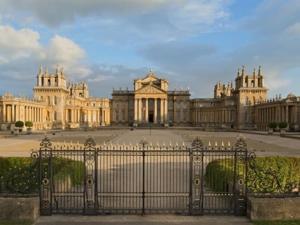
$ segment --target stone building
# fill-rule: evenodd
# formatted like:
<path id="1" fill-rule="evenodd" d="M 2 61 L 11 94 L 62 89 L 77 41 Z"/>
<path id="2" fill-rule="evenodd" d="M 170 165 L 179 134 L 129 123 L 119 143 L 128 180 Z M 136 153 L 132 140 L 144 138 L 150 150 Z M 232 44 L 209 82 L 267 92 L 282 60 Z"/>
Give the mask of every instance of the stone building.
<path id="1" fill-rule="evenodd" d="M 257 72 L 254 68 L 252 75 L 246 74 L 244 66 L 241 71 L 239 69 L 235 80 L 235 88 L 232 83 L 226 85 L 219 82 L 214 89 L 214 98 L 203 99 L 199 98 L 193 99 L 191 101 L 191 122 L 193 126 L 203 127 L 224 128 L 247 129 L 251 129 L 268 130 L 268 124 L 272 122 L 287 122 L 290 128 L 298 131 L 300 124 L 300 98 L 291 94 L 285 99 L 267 100 L 267 94 L 268 90 L 264 84 L 264 78 L 260 66 Z"/>
<path id="2" fill-rule="evenodd" d="M 188 90 L 175 91 L 177 90 L 169 91 L 168 88 L 169 85 L 167 80 L 157 78 L 152 71 L 143 78 L 134 80 L 133 87 L 134 85 L 134 90 L 113 90 L 112 97 L 112 118 L 111 123 L 114 125 L 124 125 L 145 126 L 149 124 L 167 126 L 170 124 L 187 126 L 185 125 L 190 125 L 190 94 Z"/>
<path id="3" fill-rule="evenodd" d="M 89 96 L 89 90 L 86 83 L 80 83 L 72 84 L 67 82 L 63 69 L 59 69 L 57 68 L 54 74 L 49 74 L 47 70 L 45 72 L 41 67 L 38 73 L 36 84 L 33 89 L 33 99 L 28 99 L 15 97 L 9 94 L 6 94 L 0 98 L 0 119 L 1 129 L 13 129 L 15 122 L 19 120 L 24 121 L 32 121 L 34 129 L 62 129 L 69 128 L 92 127 L 104 126 L 110 124 L 110 100 L 106 98 L 95 98 Z"/>
<path id="4" fill-rule="evenodd" d="M 84 82 L 72 84 L 67 81 L 63 69 L 57 69 L 52 75 L 40 68 L 33 91 L 34 99 L 21 98 L 6 94 L 0 97 L 0 129 L 13 129 L 15 122 L 19 120 L 26 121 L 32 121 L 35 129 L 60 129 L 107 126 L 154 126 L 192 126 L 205 128 L 250 129 L 266 130 L 270 122 L 286 122 L 291 130 L 299 130 L 300 124 L 300 98 L 290 94 L 285 98 L 277 97 L 271 100 L 266 99 L 268 90 L 265 86 L 262 72 L 260 67 L 251 74 L 247 74 L 244 67 L 236 73 L 235 83 L 223 84 L 219 82 L 215 85 L 213 98 L 190 98 L 189 90 L 169 90 L 168 80 L 159 78 L 151 71 L 143 78 L 134 80 L 132 90 L 113 90 L 111 99 L 90 97 L 88 85 Z"/>

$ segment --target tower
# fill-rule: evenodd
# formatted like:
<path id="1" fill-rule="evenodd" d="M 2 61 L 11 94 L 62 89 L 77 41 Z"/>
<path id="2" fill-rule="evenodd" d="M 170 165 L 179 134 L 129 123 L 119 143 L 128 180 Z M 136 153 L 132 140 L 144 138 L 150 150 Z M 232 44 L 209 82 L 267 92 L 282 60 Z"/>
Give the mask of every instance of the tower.
<path id="1" fill-rule="evenodd" d="M 65 99 L 69 92 L 67 88 L 66 81 L 63 68 L 58 68 L 57 66 L 55 73 L 49 75 L 47 67 L 44 72 L 42 65 L 39 69 L 37 76 L 37 80 L 36 85 L 33 90 L 34 94 L 34 98 L 38 99 L 47 103 L 48 105 L 45 115 L 49 125 L 54 121 L 52 124 L 52 128 L 64 128 L 64 111 Z"/>
<path id="2" fill-rule="evenodd" d="M 258 73 L 256 73 L 256 69 L 253 70 L 253 74 L 251 75 L 246 74 L 245 68 L 243 65 L 241 74 L 239 68 L 237 75 L 235 82 L 236 82 L 236 86 L 234 91 L 234 95 L 236 100 L 237 108 L 237 117 L 236 126 L 240 129 L 250 127 L 252 126 L 251 115 L 251 111 L 252 107 L 251 106 L 259 102 L 265 101 L 267 99 L 267 95 L 268 89 L 264 85 L 264 78 L 261 71 L 261 66 L 259 66 Z"/>

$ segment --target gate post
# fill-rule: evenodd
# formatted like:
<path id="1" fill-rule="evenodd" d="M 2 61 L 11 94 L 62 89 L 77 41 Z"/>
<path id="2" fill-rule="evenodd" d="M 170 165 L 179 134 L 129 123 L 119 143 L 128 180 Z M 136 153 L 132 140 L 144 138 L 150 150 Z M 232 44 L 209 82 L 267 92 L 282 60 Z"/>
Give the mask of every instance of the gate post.
<path id="1" fill-rule="evenodd" d="M 148 145 L 148 142 L 144 139 L 139 142 L 139 143 L 142 147 L 142 215 L 145 215 L 145 146 Z"/>
<path id="2" fill-rule="evenodd" d="M 234 214 L 238 216 L 245 215 L 246 211 L 247 193 L 247 187 L 246 189 L 247 183 L 247 166 L 248 156 L 247 145 L 244 139 L 243 138 L 239 138 L 235 145 L 234 150 L 234 155 L 235 153 L 234 160 Z M 240 170 L 239 172 L 240 167 L 238 164 L 240 161 L 243 162 L 243 170 L 242 177 L 240 177 Z"/>
<path id="3" fill-rule="evenodd" d="M 190 213 L 192 214 L 199 215 L 203 215 L 203 199 L 204 191 L 203 193 L 204 184 L 203 167 L 204 159 L 203 142 L 197 137 L 198 138 L 194 139 L 191 145 L 191 155 L 190 164 L 191 162 L 190 168 L 191 172 L 190 176 L 190 200 L 191 198 L 190 205 Z"/>
<path id="4" fill-rule="evenodd" d="M 97 152 L 96 149 L 96 144 L 93 138 L 88 138 L 85 143 L 84 146 L 84 199 L 84 214 L 91 215 L 96 214 L 96 202 L 97 200 L 95 199 L 97 190 L 96 189 L 97 176 L 95 156 Z"/>
<path id="5" fill-rule="evenodd" d="M 51 215 L 52 213 L 52 144 L 49 139 L 46 137 L 41 141 L 40 145 L 39 154 L 39 178 L 40 206 L 40 214 L 43 215 Z"/>

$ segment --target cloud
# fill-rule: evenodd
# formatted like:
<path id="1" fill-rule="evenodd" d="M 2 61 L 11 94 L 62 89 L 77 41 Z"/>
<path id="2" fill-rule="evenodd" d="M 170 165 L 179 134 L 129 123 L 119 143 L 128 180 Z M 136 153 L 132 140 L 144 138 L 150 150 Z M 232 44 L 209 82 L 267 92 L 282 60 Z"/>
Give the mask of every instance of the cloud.
<path id="1" fill-rule="evenodd" d="M 178 67 L 185 68 L 185 69 L 189 66 L 193 65 L 199 61 L 197 60 L 205 59 L 217 51 L 215 47 L 211 45 L 181 41 L 171 41 L 167 42 L 163 42 L 150 45 L 140 50 L 141 55 L 152 62 L 158 65 L 167 70 L 171 69 L 178 70 Z"/>
<path id="2" fill-rule="evenodd" d="M 0 50 L 1 48 L 0 57 L 0 64 L 8 63 L 12 60 L 16 60 L 20 58 L 24 58 L 28 57 L 33 54 L 38 54 L 41 50 L 41 46 L 39 42 L 40 36 L 38 32 L 33 31 L 29 29 L 24 29 L 16 30 L 9 26 L 0 26 Z"/>
<path id="3" fill-rule="evenodd" d="M 94 18 L 100 26 L 105 22 L 114 20 L 119 22 L 115 23 L 121 25 L 125 22 L 127 29 L 132 30 L 137 29 L 141 34 L 150 29 L 153 31 L 167 31 L 173 35 L 180 33 L 181 35 L 194 33 L 199 31 L 204 32 L 213 28 L 216 22 L 223 20 L 229 16 L 227 7 L 231 1 L 227 0 L 154 0 L 149 1 L 141 0 L 84 0 L 52 0 L 50 5 L 47 1 L 33 0 L 2 0 L 0 3 L 0 14 L 9 14 L 16 15 L 22 18 L 21 20 L 26 22 L 30 21 L 34 18 L 44 24 L 51 27 L 56 27 L 65 24 L 71 24 L 78 19 L 87 18 Z M 124 29 L 124 25 L 119 28 Z M 159 23 L 156 22 L 159 17 Z"/>
<path id="4" fill-rule="evenodd" d="M 86 58 L 86 53 L 80 46 L 68 38 L 56 35 L 50 39 L 49 43 L 43 45 L 40 40 L 40 34 L 36 31 L 29 29 L 15 29 L 9 26 L 0 26 L 0 34 L 1 32 L 0 41 L 0 75 L 3 81 L 5 79 L 25 80 L 32 81 L 39 66 L 41 64 L 48 66 L 50 71 L 58 65 L 64 66 L 66 72 L 72 76 L 69 78 L 78 79 L 84 77 L 86 77 L 92 73 L 89 67 L 85 62 Z"/>

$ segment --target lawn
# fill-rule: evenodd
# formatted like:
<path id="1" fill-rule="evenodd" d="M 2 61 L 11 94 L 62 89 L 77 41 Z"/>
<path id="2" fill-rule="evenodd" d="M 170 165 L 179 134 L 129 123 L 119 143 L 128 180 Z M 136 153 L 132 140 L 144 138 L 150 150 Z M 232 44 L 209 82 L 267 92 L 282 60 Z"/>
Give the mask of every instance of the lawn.
<path id="1" fill-rule="evenodd" d="M 258 221 L 254 222 L 254 225 L 300 225 L 300 220 L 296 220 L 298 221 Z"/>
<path id="2" fill-rule="evenodd" d="M 31 225 L 34 224 L 30 221 L 26 220 L 13 220 L 15 221 L 9 220 L 0 220 L 0 225 Z"/>

